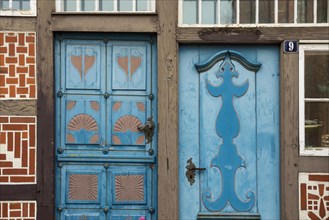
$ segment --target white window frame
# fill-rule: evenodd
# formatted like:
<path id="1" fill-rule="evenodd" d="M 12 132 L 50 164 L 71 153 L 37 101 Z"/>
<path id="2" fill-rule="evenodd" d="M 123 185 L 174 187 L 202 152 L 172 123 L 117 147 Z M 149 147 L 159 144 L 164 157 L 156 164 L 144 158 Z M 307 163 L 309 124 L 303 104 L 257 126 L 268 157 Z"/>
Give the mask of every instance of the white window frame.
<path id="1" fill-rule="evenodd" d="M 29 0 L 30 2 L 30 10 L 13 10 L 12 8 L 12 4 L 13 0 L 9 0 L 9 9 L 7 10 L 1 10 L 0 8 L 0 16 L 35 16 L 37 15 L 36 8 L 36 1 L 38 0 Z"/>
<path id="2" fill-rule="evenodd" d="M 156 11 L 156 0 L 147 0 L 147 6 L 148 10 L 146 11 L 137 11 L 136 8 L 136 0 L 132 0 L 132 11 L 119 11 L 117 7 L 117 2 L 120 0 L 113 0 L 113 10 L 111 11 L 99 11 L 99 0 L 94 0 L 95 2 L 95 10 L 93 11 L 81 11 L 80 6 L 82 4 L 80 4 L 82 0 L 76 0 L 76 10 L 74 11 L 64 11 L 64 1 L 66 0 L 56 0 L 56 12 L 65 13 L 76 13 L 74 12 L 85 13 L 95 12 L 98 13 L 147 13 L 145 14 L 151 13 L 155 13 Z"/>
<path id="3" fill-rule="evenodd" d="M 304 67 L 305 59 L 305 51 L 329 51 L 329 41 L 309 41 L 307 42 L 300 42 L 299 49 L 299 136 L 300 156 L 329 156 L 329 147 L 325 148 L 318 147 L 306 148 L 305 143 L 305 101 L 312 102 L 310 101 L 323 102 L 329 102 L 329 98 L 305 98 L 304 84 L 305 82 L 304 77 L 305 79 L 305 71 Z M 303 45 L 302 43 L 307 43 Z"/>
<path id="4" fill-rule="evenodd" d="M 291 0 L 294 1 L 294 23 L 278 23 L 278 5 L 279 0 L 271 0 L 274 1 L 274 23 L 259 23 L 259 0 L 254 0 L 256 5 L 255 12 L 255 23 L 247 24 L 240 24 L 240 15 L 239 11 L 240 9 L 239 5 L 241 0 L 236 0 L 236 24 L 220 24 L 220 4 L 218 4 L 219 0 L 216 2 L 218 12 L 216 16 L 216 24 L 202 24 L 202 0 L 197 0 L 197 24 L 183 24 L 183 0 L 178 0 L 178 26 L 181 27 L 297 27 L 328 27 L 329 23 L 329 3 L 327 9 L 327 23 L 317 23 L 317 0 L 313 0 L 313 23 L 297 23 L 297 0 Z"/>

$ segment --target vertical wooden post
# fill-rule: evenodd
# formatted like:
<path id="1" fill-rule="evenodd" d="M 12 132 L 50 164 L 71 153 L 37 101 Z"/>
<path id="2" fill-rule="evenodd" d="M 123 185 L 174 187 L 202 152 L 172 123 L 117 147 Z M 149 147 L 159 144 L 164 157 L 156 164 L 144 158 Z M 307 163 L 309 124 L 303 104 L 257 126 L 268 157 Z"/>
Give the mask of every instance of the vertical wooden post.
<path id="1" fill-rule="evenodd" d="M 176 42 L 176 34 L 178 18 L 178 0 L 157 0 L 158 17 L 159 15 L 158 24 L 158 112 L 159 110 L 158 119 L 159 124 L 158 147 L 158 218 L 161 219 L 169 219 L 173 220 L 178 219 L 178 122 L 178 75 L 177 70 L 178 46 Z"/>
<path id="2" fill-rule="evenodd" d="M 282 52 L 284 46 L 282 43 L 281 50 L 281 67 L 280 90 L 280 95 L 281 135 L 281 200 L 281 219 L 298 219 L 298 150 L 299 146 L 298 135 L 299 120 L 298 109 L 299 96 L 298 95 L 298 54 L 286 54 Z"/>
<path id="3" fill-rule="evenodd" d="M 53 72 L 53 37 L 50 28 L 52 12 L 55 6 L 54 2 L 44 1 L 38 1 L 36 29 L 37 33 L 37 69 L 38 91 L 38 123 L 37 121 L 38 129 L 37 170 L 37 206 L 38 204 L 37 213 L 38 219 L 47 219 L 49 220 L 54 219 L 54 194 L 53 196 L 54 188 L 54 109 Z"/>

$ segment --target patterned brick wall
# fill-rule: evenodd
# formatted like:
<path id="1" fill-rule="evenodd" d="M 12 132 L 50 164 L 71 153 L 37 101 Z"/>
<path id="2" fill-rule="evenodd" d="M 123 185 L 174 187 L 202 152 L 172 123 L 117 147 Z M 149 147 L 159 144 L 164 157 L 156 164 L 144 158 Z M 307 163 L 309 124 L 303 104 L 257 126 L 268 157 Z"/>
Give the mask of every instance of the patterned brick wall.
<path id="1" fill-rule="evenodd" d="M 37 206 L 35 201 L 0 201 L 0 220 L 9 220 L 7 219 L 14 220 L 35 220 L 36 218 L 36 214 Z"/>
<path id="2" fill-rule="evenodd" d="M 0 32 L 0 99 L 35 99 L 37 95 L 36 91 L 36 37 L 34 32 L 29 33 L 23 32 Z"/>
<path id="3" fill-rule="evenodd" d="M 329 218 L 329 173 L 300 173 L 299 176 L 299 196 L 300 194 L 299 205 L 300 219 L 304 219 L 319 220 L 323 219 L 328 220 Z"/>
<path id="4" fill-rule="evenodd" d="M 36 116 L 0 116 L 0 184 L 30 184 L 36 183 Z"/>

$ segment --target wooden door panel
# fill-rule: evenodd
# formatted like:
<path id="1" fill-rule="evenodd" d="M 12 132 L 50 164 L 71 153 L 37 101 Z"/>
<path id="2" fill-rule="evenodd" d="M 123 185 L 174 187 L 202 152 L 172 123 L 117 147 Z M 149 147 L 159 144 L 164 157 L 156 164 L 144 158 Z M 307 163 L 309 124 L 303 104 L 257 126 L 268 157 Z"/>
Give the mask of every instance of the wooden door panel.
<path id="1" fill-rule="evenodd" d="M 229 45 L 227 46 L 181 46 L 180 50 L 179 83 L 179 157 L 180 219 L 187 219 L 232 218 L 275 219 L 280 217 L 279 208 L 279 140 L 279 59 L 278 46 L 247 46 Z M 188 181 L 187 168 L 187 161 L 191 158 L 196 167 L 206 168 L 205 170 L 195 171 L 195 181 Z"/>
<path id="2" fill-rule="evenodd" d="M 139 37 L 138 41 L 126 37 L 115 41 L 110 34 L 103 34 L 81 38 L 77 35 L 65 34 L 63 38 L 57 38 L 56 45 L 56 90 L 57 95 L 56 102 L 56 213 L 56 219 L 93 219 L 97 220 L 114 219 L 156 219 L 157 193 L 157 169 L 156 162 L 157 138 L 155 129 L 153 140 L 146 139 L 146 134 L 137 129 L 152 119 L 155 126 L 157 122 L 156 97 L 157 90 L 151 85 L 156 85 L 155 45 L 150 37 Z"/>

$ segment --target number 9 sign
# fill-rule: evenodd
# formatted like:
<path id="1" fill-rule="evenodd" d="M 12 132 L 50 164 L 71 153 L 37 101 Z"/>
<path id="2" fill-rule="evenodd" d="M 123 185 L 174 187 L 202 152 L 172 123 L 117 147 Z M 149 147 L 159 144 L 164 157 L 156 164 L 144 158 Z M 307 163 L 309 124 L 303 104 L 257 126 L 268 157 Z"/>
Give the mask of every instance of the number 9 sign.
<path id="1" fill-rule="evenodd" d="M 295 40 L 285 40 L 284 43 L 284 52 L 287 53 L 297 53 L 298 51 L 298 42 Z"/>

